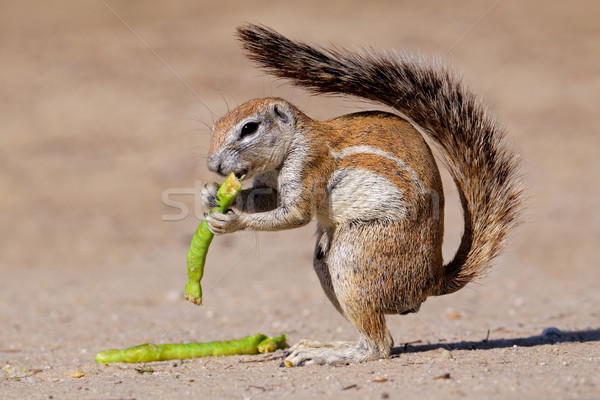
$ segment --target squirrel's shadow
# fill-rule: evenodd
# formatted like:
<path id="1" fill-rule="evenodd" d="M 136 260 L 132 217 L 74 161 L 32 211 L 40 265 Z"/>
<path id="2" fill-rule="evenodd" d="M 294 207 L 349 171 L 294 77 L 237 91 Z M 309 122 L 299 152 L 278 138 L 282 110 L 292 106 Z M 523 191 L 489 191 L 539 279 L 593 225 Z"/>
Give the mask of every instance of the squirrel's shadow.
<path id="1" fill-rule="evenodd" d="M 522 347 L 529 347 L 569 342 L 570 343 L 582 343 L 587 342 L 600 341 L 600 329 L 593 329 L 591 330 L 569 331 L 550 331 L 549 333 L 526 337 L 506 339 L 501 338 L 492 340 L 488 338 L 478 341 L 464 341 L 449 343 L 444 342 L 423 344 L 406 344 L 392 348 L 391 356 L 398 356 L 405 353 L 415 353 L 428 351 L 437 349 L 460 350 L 485 350 L 503 348 L 507 348 L 515 346 Z"/>

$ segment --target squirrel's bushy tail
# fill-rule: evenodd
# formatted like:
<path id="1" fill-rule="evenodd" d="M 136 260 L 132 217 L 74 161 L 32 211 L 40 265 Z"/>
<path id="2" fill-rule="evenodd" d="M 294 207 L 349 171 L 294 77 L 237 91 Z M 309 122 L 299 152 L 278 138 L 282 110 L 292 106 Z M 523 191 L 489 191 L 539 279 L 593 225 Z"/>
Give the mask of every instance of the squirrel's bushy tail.
<path id="1" fill-rule="evenodd" d="M 523 197 L 523 190 L 518 178 L 516 154 L 503 142 L 504 130 L 474 95 L 464 87 L 456 75 L 442 66 L 409 54 L 368 51 L 351 52 L 341 49 L 322 49 L 289 39 L 266 27 L 248 24 L 238 28 L 238 34 L 249 57 L 273 75 L 291 80 L 296 85 L 306 87 L 316 93 L 328 93 L 352 95 L 382 103 L 397 110 L 427 133 L 442 149 L 451 174 L 459 190 L 464 216 L 464 231 L 460 246 L 453 260 L 445 266 L 446 276 L 435 295 L 440 295 L 454 292 L 485 272 L 499 253 L 510 230 L 518 224 Z"/>

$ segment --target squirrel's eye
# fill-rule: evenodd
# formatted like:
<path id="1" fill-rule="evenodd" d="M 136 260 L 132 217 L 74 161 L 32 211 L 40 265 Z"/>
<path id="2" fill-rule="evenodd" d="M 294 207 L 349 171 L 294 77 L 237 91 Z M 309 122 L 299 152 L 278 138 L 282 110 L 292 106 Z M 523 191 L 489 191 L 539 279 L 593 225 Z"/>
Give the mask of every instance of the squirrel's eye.
<path id="1" fill-rule="evenodd" d="M 245 124 L 244 124 L 242 128 L 241 127 L 240 139 L 252 134 L 256 132 L 258 128 L 259 124 L 260 123 L 254 122 L 249 122 Z"/>

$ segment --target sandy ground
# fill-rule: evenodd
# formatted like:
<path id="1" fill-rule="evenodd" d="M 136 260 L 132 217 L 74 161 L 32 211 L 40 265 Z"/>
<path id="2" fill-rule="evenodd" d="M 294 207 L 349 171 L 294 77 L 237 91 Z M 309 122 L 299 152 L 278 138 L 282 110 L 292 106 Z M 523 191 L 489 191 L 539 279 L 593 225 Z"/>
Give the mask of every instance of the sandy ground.
<path id="1" fill-rule="evenodd" d="M 590 399 L 600 397 L 600 213 L 598 209 L 600 166 L 600 32 L 598 4 L 590 1 L 457 1 L 287 2 L 99 1 L 26 2 L 3 0 L 0 4 L 0 358 L 0 399 L 17 399 L 282 398 L 341 397 L 345 398 Z M 280 358 L 243 356 L 138 365 L 96 366 L 93 357 L 100 350 L 146 343 L 202 341 L 240 337 L 258 332 L 270 334 L 288 333 L 290 339 L 355 340 L 355 332 L 326 301 L 311 267 L 313 226 L 279 233 L 239 233 L 215 240 L 205 271 L 205 307 L 196 307 L 182 300 L 187 246 L 199 220 L 193 192 L 196 186 L 213 179 L 205 167 L 209 125 L 230 107 L 253 97 L 276 95 L 290 99 L 314 118 L 328 118 L 372 106 L 341 99 L 317 98 L 261 74 L 244 57 L 232 34 L 235 26 L 244 21 L 264 22 L 290 36 L 318 43 L 406 49 L 445 56 L 503 119 L 522 157 L 524 177 L 532 194 L 527 211 L 528 223 L 521 228 L 489 277 L 455 294 L 428 300 L 417 315 L 388 318 L 397 346 L 393 359 L 342 367 L 279 368 Z M 447 178 L 446 259 L 456 250 L 461 228 L 459 202 Z M 442 360 L 442 350 L 451 349 L 455 359 Z M 164 203 L 165 199 L 185 205 L 184 211 Z"/>

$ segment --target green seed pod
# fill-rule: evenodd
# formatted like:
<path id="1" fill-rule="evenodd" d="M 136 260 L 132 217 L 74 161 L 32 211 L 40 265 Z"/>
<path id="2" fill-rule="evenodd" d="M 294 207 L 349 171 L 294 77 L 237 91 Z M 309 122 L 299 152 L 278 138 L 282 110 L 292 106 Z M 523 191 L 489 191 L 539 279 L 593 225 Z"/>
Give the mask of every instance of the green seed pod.
<path id="1" fill-rule="evenodd" d="M 202 305 L 202 291 L 200 282 L 203 276 L 204 266 L 208 249 L 214 235 L 209 229 L 205 220 L 200 225 L 193 236 L 187 258 L 187 271 L 188 279 L 185 289 L 185 298 L 195 304 Z M 216 212 L 225 213 L 229 208 L 237 195 L 241 189 L 241 183 L 232 172 L 226 179 L 217 192 L 217 200 L 218 206 L 213 208 L 210 212 Z"/>

